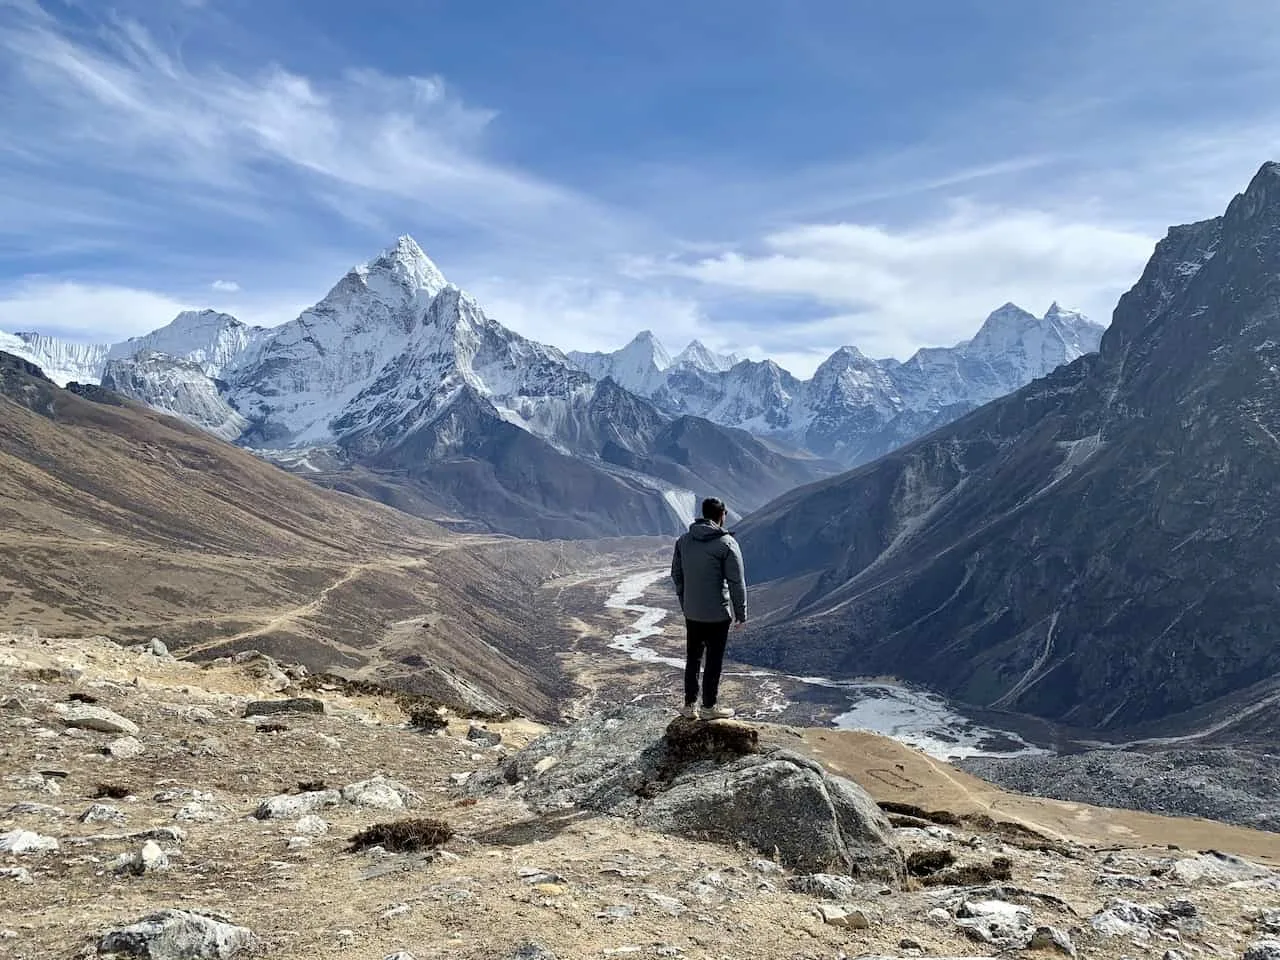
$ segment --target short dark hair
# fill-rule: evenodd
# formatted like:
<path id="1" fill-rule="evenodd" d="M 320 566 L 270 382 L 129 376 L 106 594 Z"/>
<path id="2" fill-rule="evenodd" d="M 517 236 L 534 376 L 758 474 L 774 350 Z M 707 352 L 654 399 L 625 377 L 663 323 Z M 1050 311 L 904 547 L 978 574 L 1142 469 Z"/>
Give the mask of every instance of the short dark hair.
<path id="1" fill-rule="evenodd" d="M 710 497 L 703 500 L 701 506 L 701 513 L 702 517 L 708 520 L 717 521 L 723 520 L 727 513 L 727 508 L 723 501 L 714 497 Z"/>

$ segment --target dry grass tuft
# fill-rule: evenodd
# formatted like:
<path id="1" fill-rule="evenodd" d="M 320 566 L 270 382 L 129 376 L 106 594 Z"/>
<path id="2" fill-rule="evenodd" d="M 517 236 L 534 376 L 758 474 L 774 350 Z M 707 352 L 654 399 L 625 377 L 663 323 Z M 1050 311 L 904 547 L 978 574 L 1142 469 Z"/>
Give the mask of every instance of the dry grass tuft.
<path id="1" fill-rule="evenodd" d="M 428 818 L 414 818 L 383 824 L 376 824 L 358 833 L 351 838 L 351 853 L 377 846 L 393 852 L 411 852 L 438 847 L 454 837 L 454 829 L 446 822 Z"/>
<path id="2" fill-rule="evenodd" d="M 1012 879 L 1012 863 L 1007 857 L 995 857 L 989 865 L 979 864 L 969 864 L 953 869 L 945 870 L 922 878 L 923 885 L 927 887 L 938 886 L 973 886 L 997 882 L 1003 882 Z"/>
<path id="3" fill-rule="evenodd" d="M 890 801 L 882 801 L 878 805 L 883 812 L 887 814 L 909 817 L 935 824 L 947 826 L 958 826 L 962 824 L 962 818 L 949 811 L 942 810 L 934 811 L 928 811 L 913 804 Z"/>
<path id="4" fill-rule="evenodd" d="M 105 783 L 99 783 L 90 797 L 93 799 L 109 799 L 120 800 L 132 795 L 133 791 L 129 787 L 117 784 Z"/>
<path id="5" fill-rule="evenodd" d="M 918 851 L 910 854 L 907 859 L 907 869 L 912 876 L 921 877 L 930 876 L 953 865 L 956 861 L 955 855 L 949 851 L 940 849 L 936 850 Z"/>

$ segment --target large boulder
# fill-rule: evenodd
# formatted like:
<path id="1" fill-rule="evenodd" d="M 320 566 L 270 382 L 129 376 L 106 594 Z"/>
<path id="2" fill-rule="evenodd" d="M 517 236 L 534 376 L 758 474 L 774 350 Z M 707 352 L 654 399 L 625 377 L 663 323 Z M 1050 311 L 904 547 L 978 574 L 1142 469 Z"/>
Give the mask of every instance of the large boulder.
<path id="1" fill-rule="evenodd" d="M 855 783 L 828 773 L 817 762 L 785 750 L 760 747 L 756 730 L 746 724 L 723 721 L 704 723 L 682 720 L 669 723 L 661 712 L 626 706 L 597 715 L 539 738 L 491 772 L 476 775 L 467 782 L 468 792 L 478 795 L 508 788 L 538 812 L 577 807 L 632 819 L 641 826 L 682 837 L 748 845 L 794 869 L 810 873 L 834 873 L 901 886 L 904 876 L 903 856 L 891 840 L 893 830 L 873 800 Z"/>
<path id="2" fill-rule="evenodd" d="M 109 931 L 100 938 L 97 947 L 98 955 L 148 958 L 152 960 L 225 960 L 257 946 L 251 930 L 230 924 L 225 918 L 181 910 L 168 909 L 157 912 L 132 925 Z"/>
<path id="3" fill-rule="evenodd" d="M 140 729 L 136 723 L 112 711 L 102 707 L 85 705 L 66 708 L 62 716 L 63 722 L 67 727 L 85 729 L 111 734 L 136 735 Z"/>

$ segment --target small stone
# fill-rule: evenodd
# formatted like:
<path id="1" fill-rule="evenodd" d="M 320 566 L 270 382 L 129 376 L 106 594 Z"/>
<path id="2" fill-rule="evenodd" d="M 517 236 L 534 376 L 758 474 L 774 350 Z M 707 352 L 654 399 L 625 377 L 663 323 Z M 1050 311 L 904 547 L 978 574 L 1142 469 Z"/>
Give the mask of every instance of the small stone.
<path id="1" fill-rule="evenodd" d="M 145 646 L 146 652 L 158 658 L 169 658 L 171 655 L 166 645 L 158 638 L 153 637 Z"/>
<path id="2" fill-rule="evenodd" d="M 258 716 L 269 716 L 284 713 L 307 714 L 316 714 L 323 715 L 325 711 L 325 706 L 323 701 L 313 698 L 289 698 L 279 700 L 251 701 L 245 707 L 243 716 L 247 718 Z M 287 683 L 287 679 L 282 673 L 279 677 Z"/>
<path id="3" fill-rule="evenodd" d="M 411 910 L 410 905 L 403 903 L 393 904 L 381 914 L 381 919 L 387 921 L 408 915 Z"/>
<path id="4" fill-rule="evenodd" d="M 416 957 L 410 951 L 398 951 L 384 957 L 383 960 L 416 960 Z"/>
<path id="5" fill-rule="evenodd" d="M 350 929 L 342 929 L 335 932 L 335 938 L 343 944 L 348 945 L 354 942 L 356 938 L 355 931 Z"/>
<path id="6" fill-rule="evenodd" d="M 855 909 L 846 909 L 838 906 L 827 904 L 821 904 L 816 909 L 818 916 L 828 925 L 850 929 L 866 929 L 870 927 L 870 920 L 863 911 Z"/>
<path id="7" fill-rule="evenodd" d="M 0 879 L 12 880 L 22 884 L 29 884 L 33 882 L 32 876 L 27 868 L 0 868 Z"/>
<path id="8" fill-rule="evenodd" d="M 309 814 L 299 819 L 294 827 L 295 833 L 301 836 L 319 836 L 329 833 L 329 824 L 322 818 L 313 814 Z"/>
<path id="9" fill-rule="evenodd" d="M 502 744 L 502 735 L 494 731 L 491 731 L 479 724 L 473 724 L 468 728 L 467 739 L 472 742 L 475 742 L 490 746 L 496 746 Z"/>
<path id="10" fill-rule="evenodd" d="M 448 775 L 450 779 L 456 786 L 461 786 L 466 784 L 472 776 L 472 772 L 459 772 Z"/>
<path id="11" fill-rule="evenodd" d="M 87 705 L 77 705 L 67 709 L 61 718 L 65 726 L 91 730 L 106 733 L 133 736 L 141 731 L 137 724 L 103 707 Z"/>
<path id="12" fill-rule="evenodd" d="M 128 760 L 141 756 L 145 751 L 143 744 L 133 736 L 125 736 L 111 742 L 106 749 L 107 753 L 117 759 Z"/>
<path id="13" fill-rule="evenodd" d="M 1280 940 L 1272 939 L 1264 939 L 1253 943 L 1244 951 L 1243 960 L 1280 960 Z"/>
<path id="14" fill-rule="evenodd" d="M 898 943 L 899 948 L 904 950 L 921 951 L 924 949 L 923 945 L 917 941 L 911 938 L 902 938 Z"/>
<path id="15" fill-rule="evenodd" d="M 302 836 L 293 836 L 287 842 L 287 850 L 294 851 L 310 848 L 314 843 L 314 838 Z"/>
<path id="16" fill-rule="evenodd" d="M 855 896 L 856 886 L 850 878 L 829 874 L 813 874 L 793 877 L 786 881 L 789 889 L 797 893 L 834 901 L 847 901 Z"/>
<path id="17" fill-rule="evenodd" d="M 17 829 L 0 835 L 0 851 L 15 854 L 21 854 L 55 852 L 59 850 L 59 843 L 57 839 L 26 830 Z"/>
<path id="18" fill-rule="evenodd" d="M 535 775 L 541 775 L 547 772 L 554 767 L 560 762 L 560 758 L 553 756 L 546 756 L 533 765 L 533 771 Z"/>
<path id="19" fill-rule="evenodd" d="M 529 867 L 521 867 L 517 872 L 520 878 L 527 884 L 534 885 L 545 883 L 565 884 L 564 878 L 554 873 L 537 868 Z"/>
<path id="20" fill-rule="evenodd" d="M 753 859 L 748 863 L 749 868 L 759 873 L 767 875 L 780 875 L 784 872 L 784 868 L 779 864 L 772 860 L 760 859 Z"/>
<path id="21" fill-rule="evenodd" d="M 644 896 L 660 910 L 673 917 L 678 917 L 687 911 L 686 905 L 676 898 L 651 890 L 643 890 Z"/>
<path id="22" fill-rule="evenodd" d="M 162 870 L 169 868 L 169 859 L 162 849 L 155 841 L 150 840 L 144 843 L 139 855 L 144 871 Z"/>
<path id="23" fill-rule="evenodd" d="M 951 914 L 947 910 L 940 908 L 934 908 L 928 912 L 927 917 L 930 922 L 940 925 L 949 925 L 952 920 Z"/>
<path id="24" fill-rule="evenodd" d="M 1074 958 L 1076 954 L 1076 949 L 1070 937 L 1066 932 L 1051 926 L 1038 926 L 1032 935 L 1028 945 L 1030 949 L 1051 951 Z"/>
<path id="25" fill-rule="evenodd" d="M 558 960 L 557 956 L 545 946 L 535 941 L 529 941 L 519 945 L 511 955 L 511 960 Z"/>
<path id="26" fill-rule="evenodd" d="M 596 915 L 598 919 L 615 920 L 621 920 L 628 919 L 634 916 L 635 912 L 635 907 L 627 904 L 619 904 L 607 907 L 602 911 Z"/>
<path id="27" fill-rule="evenodd" d="M 1165 951 L 1161 960 L 1186 960 L 1185 955 L 1176 950 L 1171 949 Z"/>
<path id="28" fill-rule="evenodd" d="M 119 809 L 108 804 L 95 803 L 83 812 L 78 819 L 83 823 L 95 823 L 102 822 L 122 824 L 126 821 L 126 815 Z"/>
<path id="29" fill-rule="evenodd" d="M 1192 918 L 1197 916 L 1198 912 L 1197 908 L 1194 903 L 1186 899 L 1172 899 L 1167 902 L 1166 907 L 1167 912 L 1175 917 L 1182 918 Z"/>

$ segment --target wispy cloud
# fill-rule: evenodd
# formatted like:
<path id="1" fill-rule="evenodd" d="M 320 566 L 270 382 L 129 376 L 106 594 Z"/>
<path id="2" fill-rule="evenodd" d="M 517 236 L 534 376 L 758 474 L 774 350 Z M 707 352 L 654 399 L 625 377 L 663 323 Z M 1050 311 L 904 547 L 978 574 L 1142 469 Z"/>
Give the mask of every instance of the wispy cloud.
<path id="1" fill-rule="evenodd" d="M 219 279 L 212 282 L 210 286 L 212 290 L 225 293 L 236 293 L 240 291 L 241 287 L 235 280 L 229 280 Z"/>

